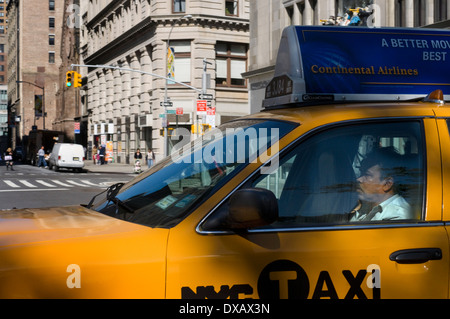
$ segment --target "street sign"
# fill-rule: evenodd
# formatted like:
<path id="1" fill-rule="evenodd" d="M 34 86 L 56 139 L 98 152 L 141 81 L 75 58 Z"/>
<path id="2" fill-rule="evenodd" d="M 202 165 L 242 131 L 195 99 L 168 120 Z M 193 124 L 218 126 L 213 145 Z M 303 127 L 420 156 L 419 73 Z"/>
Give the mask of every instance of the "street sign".
<path id="1" fill-rule="evenodd" d="M 166 102 L 162 101 L 161 103 L 160 101 L 160 106 L 168 107 L 172 107 L 173 106 L 173 102 L 169 101 Z"/>
<path id="2" fill-rule="evenodd" d="M 179 115 L 183 115 L 183 108 L 181 107 L 177 107 L 176 110 L 176 114 Z"/>
<path id="3" fill-rule="evenodd" d="M 215 107 L 208 107 L 206 111 L 206 114 L 209 115 L 215 115 L 216 112 Z"/>
<path id="4" fill-rule="evenodd" d="M 198 97 L 199 100 L 213 100 L 213 95 L 211 94 L 199 94 Z"/>
<path id="5" fill-rule="evenodd" d="M 80 122 L 74 122 L 74 133 L 76 134 L 80 134 Z"/>
<path id="6" fill-rule="evenodd" d="M 174 109 L 170 110 L 166 110 L 166 113 L 169 114 L 176 114 L 176 110 L 172 110 Z"/>
<path id="7" fill-rule="evenodd" d="M 206 114 L 207 106 L 208 102 L 205 100 L 197 100 L 197 113 L 200 114 Z"/>

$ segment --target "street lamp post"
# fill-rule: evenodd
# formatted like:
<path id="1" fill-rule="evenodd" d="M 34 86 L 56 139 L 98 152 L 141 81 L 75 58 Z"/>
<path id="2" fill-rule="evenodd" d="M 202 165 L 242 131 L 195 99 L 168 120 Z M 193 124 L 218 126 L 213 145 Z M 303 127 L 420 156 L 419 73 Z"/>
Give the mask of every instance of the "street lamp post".
<path id="1" fill-rule="evenodd" d="M 42 105 L 43 123 L 43 128 L 45 131 L 45 88 L 43 85 L 42 87 L 37 85 L 34 83 L 26 81 L 16 81 L 16 83 L 24 83 L 32 85 L 41 89 L 42 89 Z"/>
<path id="2" fill-rule="evenodd" d="M 168 156 L 168 132 L 167 109 L 167 105 L 169 101 L 168 98 L 168 91 L 167 93 L 168 86 L 168 82 L 166 78 L 165 83 L 164 105 L 164 156 Z M 174 21 L 173 22 L 170 29 L 167 41 L 166 60 L 166 74 L 167 76 L 169 72 L 168 65 L 168 55 L 170 48 L 170 39 L 172 31 L 177 22 L 183 19 L 188 19 L 192 18 L 192 15 L 188 14 L 180 17 Z"/>

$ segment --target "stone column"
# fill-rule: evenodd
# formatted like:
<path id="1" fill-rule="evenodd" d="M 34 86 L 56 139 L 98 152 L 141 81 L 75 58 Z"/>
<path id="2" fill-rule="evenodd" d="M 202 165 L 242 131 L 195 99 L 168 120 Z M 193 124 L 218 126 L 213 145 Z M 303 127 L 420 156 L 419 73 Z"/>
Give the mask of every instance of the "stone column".
<path id="1" fill-rule="evenodd" d="M 140 115 L 152 112 L 151 108 L 150 99 L 150 92 L 152 88 L 152 75 L 142 74 L 141 78 L 140 95 Z M 139 51 L 140 55 L 140 66 L 142 71 L 153 73 L 152 70 L 152 62 L 149 53 L 145 47 Z"/>
<path id="2" fill-rule="evenodd" d="M 105 110 L 106 114 L 105 115 L 107 120 L 113 119 L 113 111 L 114 91 L 114 80 L 113 73 L 111 69 L 106 69 L 105 71 L 106 91 L 106 105 Z"/>
<path id="3" fill-rule="evenodd" d="M 405 9 L 404 7 L 405 13 L 405 27 L 413 27 L 414 25 L 414 0 L 405 0 Z"/>

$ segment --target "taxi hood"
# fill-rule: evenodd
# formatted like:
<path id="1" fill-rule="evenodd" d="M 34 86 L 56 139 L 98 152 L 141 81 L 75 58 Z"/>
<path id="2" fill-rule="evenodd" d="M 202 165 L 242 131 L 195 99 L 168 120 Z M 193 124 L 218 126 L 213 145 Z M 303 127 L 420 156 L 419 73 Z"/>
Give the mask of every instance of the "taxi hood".
<path id="1" fill-rule="evenodd" d="M 38 208 L 4 211 L 0 211 L 0 298 L 165 298 L 165 271 L 167 247 L 168 229 L 157 229 L 139 225 L 113 218 L 80 206 L 71 207 Z"/>
<path id="2" fill-rule="evenodd" d="M 38 242 L 76 238 L 121 232 L 127 232 L 143 227 L 141 226 L 128 223 L 122 221 L 85 208 L 81 206 L 72 206 L 68 207 L 35 208 L 23 209 L 19 209 L 0 212 L 0 247 L 12 245 L 29 244 Z"/>

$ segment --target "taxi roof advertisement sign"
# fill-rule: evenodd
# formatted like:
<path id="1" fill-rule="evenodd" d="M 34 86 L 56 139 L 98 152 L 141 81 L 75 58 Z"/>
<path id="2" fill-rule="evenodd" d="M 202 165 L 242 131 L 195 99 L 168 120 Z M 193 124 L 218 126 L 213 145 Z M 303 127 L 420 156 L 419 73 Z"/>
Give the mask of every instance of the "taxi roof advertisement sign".
<path id="1" fill-rule="evenodd" d="M 275 79 L 287 76 L 294 81 L 293 88 L 299 87 L 303 92 L 293 92 L 294 95 L 303 97 L 295 99 L 305 101 L 305 96 L 322 95 L 330 95 L 334 101 L 347 95 L 348 99 L 363 99 L 367 95 L 371 95 L 370 99 L 391 99 L 402 100 L 419 96 L 425 96 L 434 90 L 441 89 L 448 101 L 450 97 L 450 34 L 449 30 L 394 28 L 379 28 L 308 26 L 287 27 L 279 49 L 290 47 L 287 59 L 286 52 L 278 52 L 284 59 L 278 59 L 275 69 Z M 279 64 L 292 63 L 296 58 L 302 72 L 293 72 Z M 296 77 L 302 77 L 303 86 L 295 85 Z M 268 89 L 273 91 L 275 82 L 268 85 Z M 268 96 L 266 89 L 266 99 L 274 96 Z M 282 42 L 287 40 L 289 44 Z"/>
<path id="2" fill-rule="evenodd" d="M 450 94 L 450 32 L 429 30 L 403 29 L 351 28 L 338 28 L 322 30 L 318 28 L 312 30 L 298 27 L 297 31 L 301 52 L 307 92 L 319 93 L 365 93 L 388 94 L 427 94 L 438 88 L 442 89 L 445 94 Z"/>

